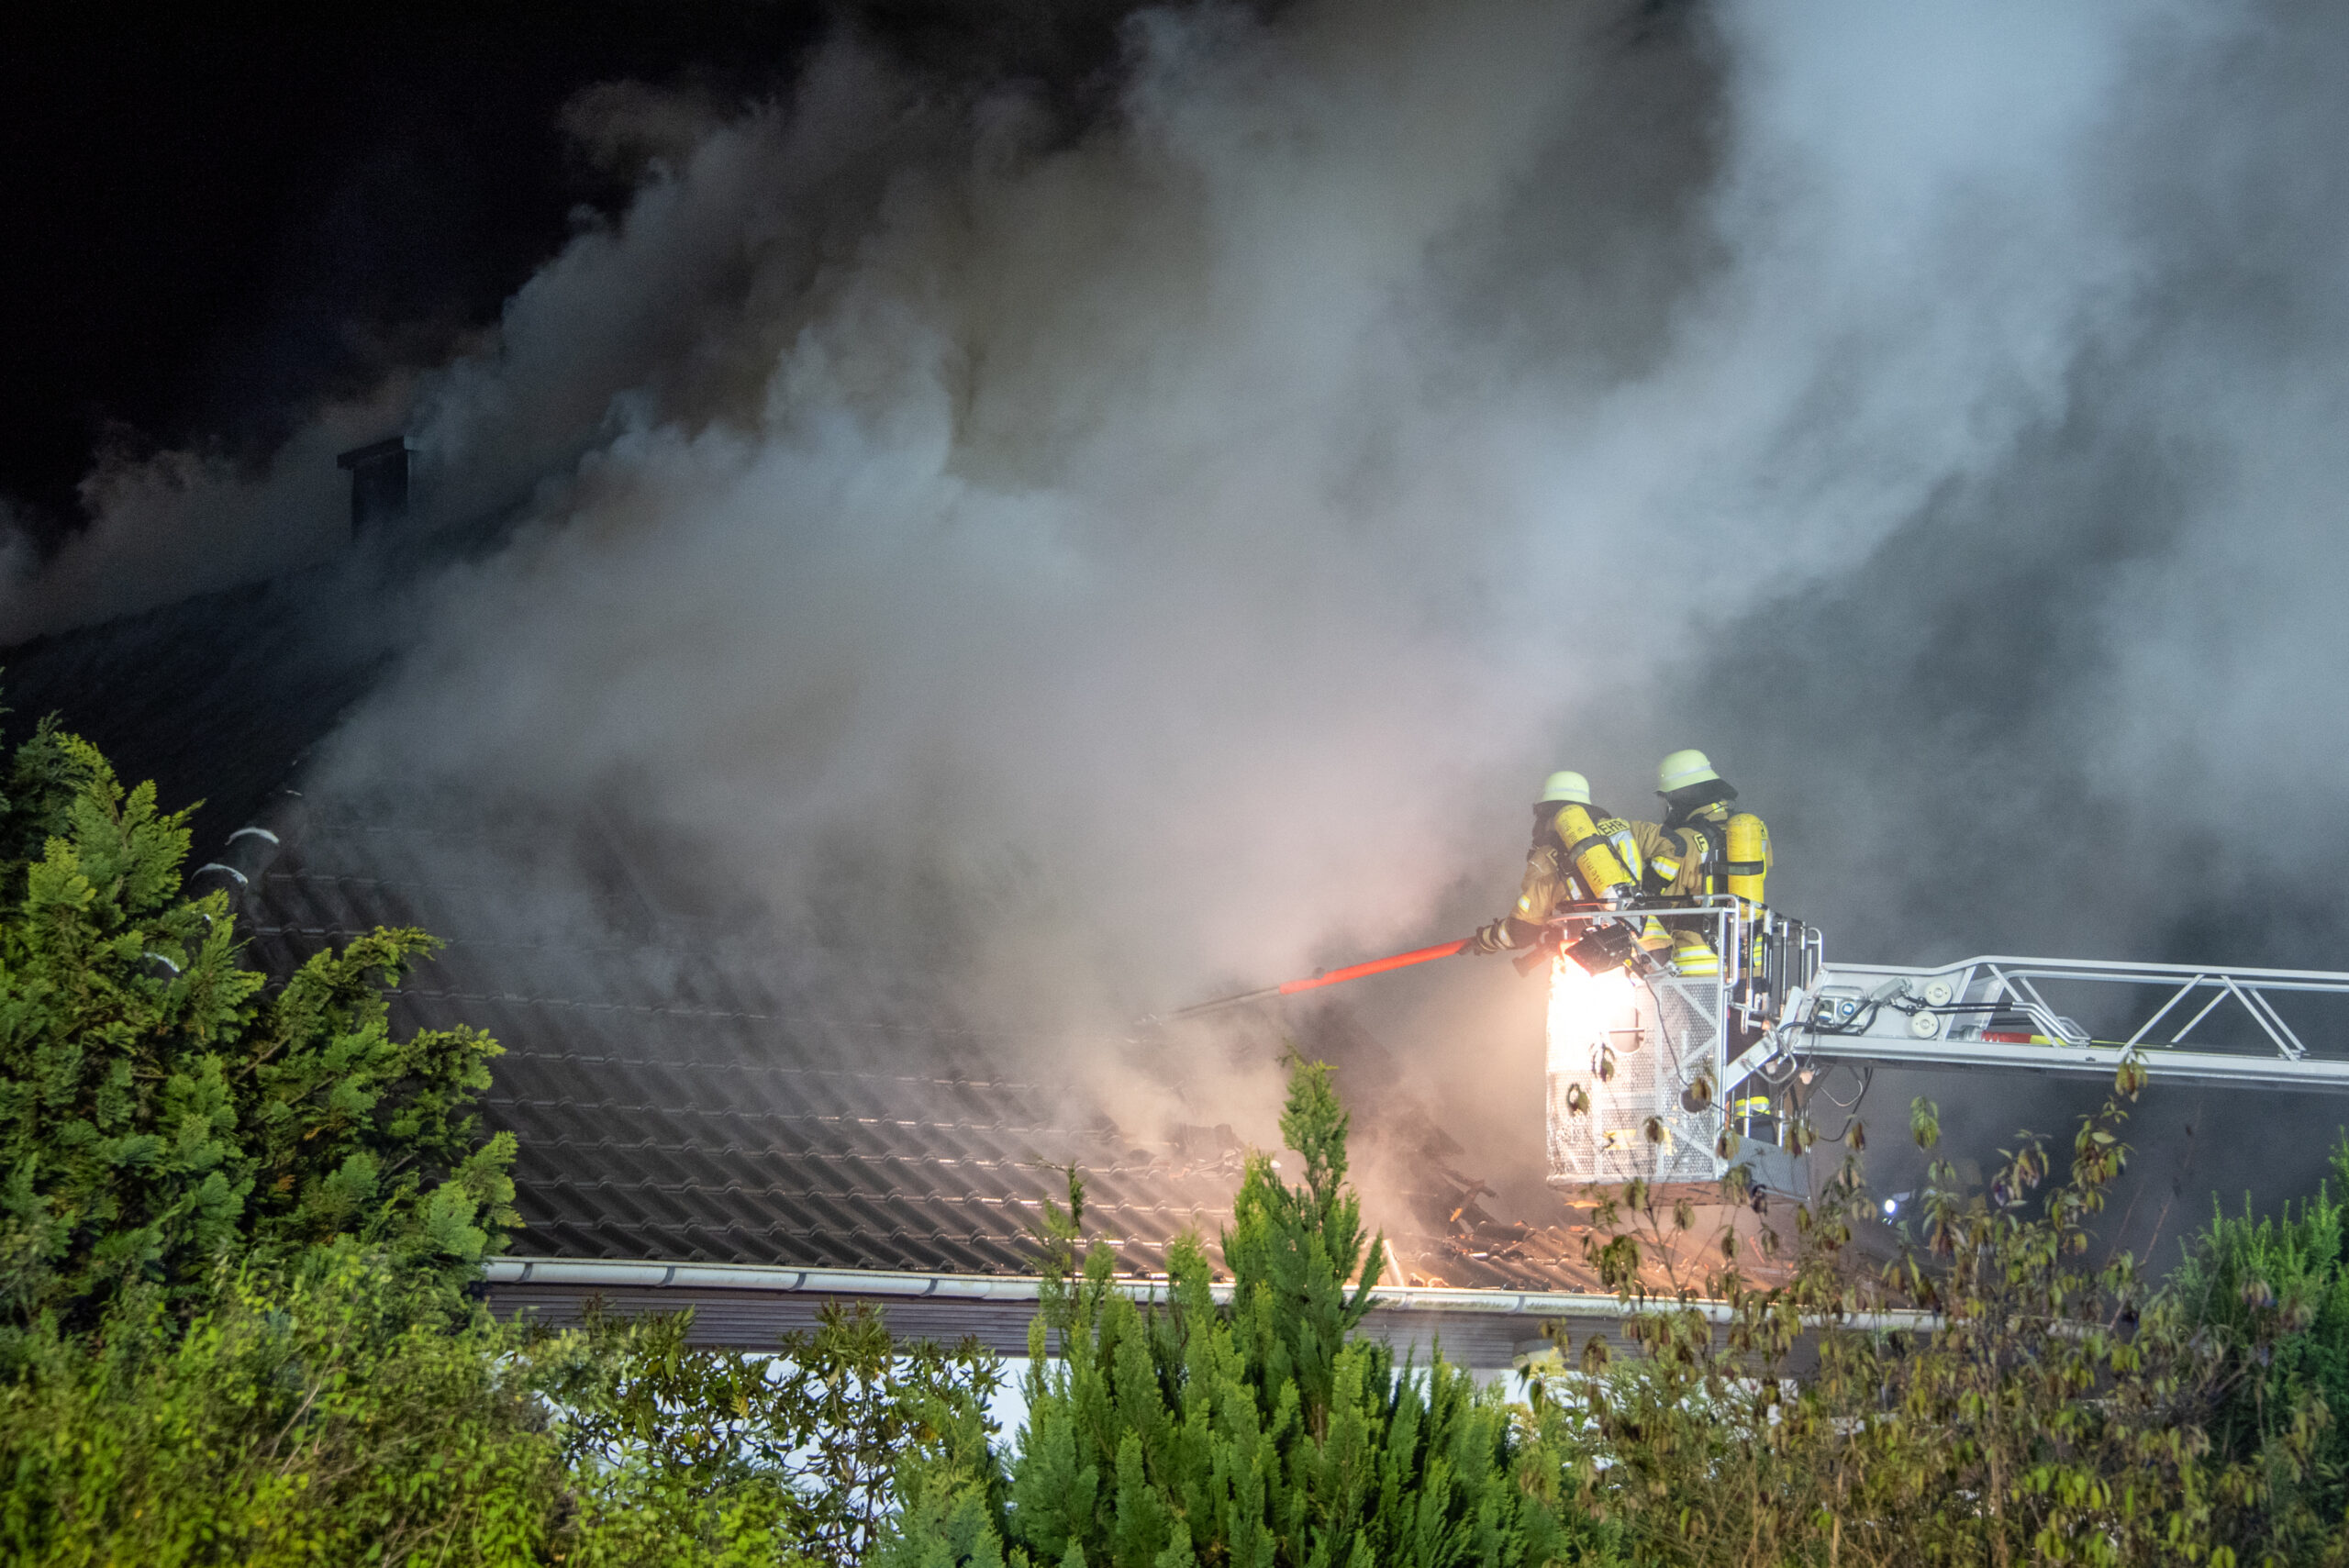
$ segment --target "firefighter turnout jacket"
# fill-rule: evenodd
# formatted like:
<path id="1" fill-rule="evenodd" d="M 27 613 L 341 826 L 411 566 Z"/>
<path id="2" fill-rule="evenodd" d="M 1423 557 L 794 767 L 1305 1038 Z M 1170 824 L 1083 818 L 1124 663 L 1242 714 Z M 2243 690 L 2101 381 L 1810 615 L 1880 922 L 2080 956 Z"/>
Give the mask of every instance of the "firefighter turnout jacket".
<path id="1" fill-rule="evenodd" d="M 1729 892 L 1759 905 L 1772 859 L 1766 826 L 1753 813 L 1732 813 L 1726 799 L 1695 808 L 1674 827 L 1642 821 L 1631 824 L 1643 867 L 1641 891 L 1649 896 L 1692 897 Z M 1670 947 L 1675 967 L 1685 975 L 1718 974 L 1720 959 L 1700 929 L 1671 929 L 1665 920 L 1651 916 L 1642 929 L 1642 945 L 1655 952 Z"/>
<path id="2" fill-rule="evenodd" d="M 1675 828 L 1641 820 L 1631 824 L 1638 852 L 1644 864 L 1641 891 L 1654 896 L 1689 897 L 1730 892 L 1757 904 L 1763 902 L 1765 879 L 1773 861 L 1766 826 L 1753 813 L 1731 813 L 1726 801 L 1701 807 Z"/>
<path id="3" fill-rule="evenodd" d="M 1643 868 L 1632 824 L 1596 807 L 1570 803 L 1551 803 L 1539 809 L 1522 880 L 1520 895 L 1508 916 L 1480 931 L 1477 944 L 1486 951 L 1528 948 L 1539 941 L 1543 925 L 1567 906 L 1621 901 L 1638 893 Z"/>

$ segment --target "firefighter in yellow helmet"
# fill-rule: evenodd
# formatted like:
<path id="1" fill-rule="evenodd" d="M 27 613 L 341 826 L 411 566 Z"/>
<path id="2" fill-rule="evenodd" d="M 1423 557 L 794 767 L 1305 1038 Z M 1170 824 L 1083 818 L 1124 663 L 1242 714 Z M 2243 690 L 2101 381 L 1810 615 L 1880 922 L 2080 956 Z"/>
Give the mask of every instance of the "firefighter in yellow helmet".
<path id="1" fill-rule="evenodd" d="M 1533 831 L 1520 897 L 1511 913 L 1478 929 L 1475 948 L 1481 952 L 1530 949 L 1542 940 L 1546 922 L 1567 904 L 1623 903 L 1638 894 L 1642 869 L 1632 824 L 1593 806 L 1587 778 L 1576 772 L 1561 770 L 1548 776 L 1534 807 Z"/>
<path id="2" fill-rule="evenodd" d="M 1660 764 L 1658 793 L 1667 806 L 1664 822 L 1631 824 L 1642 861 L 1642 891 L 1649 895 L 1683 898 L 1726 892 L 1760 905 L 1772 857 L 1766 827 L 1757 815 L 1731 810 L 1738 792 L 1719 775 L 1702 751 L 1685 750 L 1668 754 Z M 1665 921 L 1651 916 L 1642 932 L 1642 945 L 1655 951 L 1670 947 L 1674 968 L 1686 976 L 1718 975 L 1720 962 L 1702 929 L 1671 929 Z"/>

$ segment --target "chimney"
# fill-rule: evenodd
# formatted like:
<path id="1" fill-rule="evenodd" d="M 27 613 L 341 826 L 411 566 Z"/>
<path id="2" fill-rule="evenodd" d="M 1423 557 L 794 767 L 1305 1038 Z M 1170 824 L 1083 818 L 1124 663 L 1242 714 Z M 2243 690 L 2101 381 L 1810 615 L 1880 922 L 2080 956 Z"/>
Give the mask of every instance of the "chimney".
<path id="1" fill-rule="evenodd" d="M 395 520 L 406 514 L 409 493 L 409 453 L 415 450 L 413 441 L 406 436 L 395 436 L 339 454 L 338 466 L 351 473 L 351 525 L 354 539 L 377 523 Z"/>

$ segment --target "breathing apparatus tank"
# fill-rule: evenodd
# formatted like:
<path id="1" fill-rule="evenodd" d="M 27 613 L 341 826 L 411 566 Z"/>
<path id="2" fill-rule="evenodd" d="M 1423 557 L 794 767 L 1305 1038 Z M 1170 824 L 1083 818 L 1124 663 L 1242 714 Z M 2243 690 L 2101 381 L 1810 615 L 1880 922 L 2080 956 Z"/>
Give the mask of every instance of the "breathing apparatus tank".
<path id="1" fill-rule="evenodd" d="M 1723 869 L 1726 891 L 1756 904 L 1763 903 L 1765 877 L 1771 862 L 1767 828 L 1759 817 L 1747 812 L 1731 816 L 1725 827 L 1726 852 Z"/>
<path id="2" fill-rule="evenodd" d="M 1619 903 L 1637 891 L 1637 879 L 1626 868 L 1618 852 L 1613 833 L 1593 818 L 1587 806 L 1571 803 L 1562 806 L 1554 820 L 1554 831 L 1564 845 L 1564 858 L 1591 897 Z M 1627 825 L 1612 824 L 1627 832 Z"/>

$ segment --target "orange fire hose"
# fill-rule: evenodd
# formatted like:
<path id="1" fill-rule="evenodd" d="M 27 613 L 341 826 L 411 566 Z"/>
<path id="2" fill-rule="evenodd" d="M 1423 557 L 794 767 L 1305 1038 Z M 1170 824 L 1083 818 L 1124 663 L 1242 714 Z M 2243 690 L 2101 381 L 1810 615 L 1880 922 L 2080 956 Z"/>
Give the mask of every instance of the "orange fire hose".
<path id="1" fill-rule="evenodd" d="M 1378 958 L 1329 971 L 1320 972 L 1312 976 L 1200 1003 L 1161 1016 L 1160 1021 L 1179 1020 L 1230 1006 L 1295 994 L 1462 953 L 1471 948 L 1475 938 L 1463 939 Z"/>

